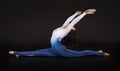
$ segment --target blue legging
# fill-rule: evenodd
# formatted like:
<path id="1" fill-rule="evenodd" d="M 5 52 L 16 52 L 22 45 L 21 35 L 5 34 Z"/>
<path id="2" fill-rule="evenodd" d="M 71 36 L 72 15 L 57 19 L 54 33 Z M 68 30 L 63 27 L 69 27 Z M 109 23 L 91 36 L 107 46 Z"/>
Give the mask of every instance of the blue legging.
<path id="1" fill-rule="evenodd" d="M 77 51 L 70 50 L 65 48 L 65 46 L 60 43 L 59 38 L 55 39 L 57 40 L 51 42 L 51 46 L 53 47 L 45 49 L 44 49 L 32 51 L 23 51 L 21 52 L 15 51 L 15 55 L 24 56 L 56 56 L 69 57 L 78 57 L 88 55 L 97 55 L 104 56 L 104 53 L 102 52 L 89 50 Z"/>

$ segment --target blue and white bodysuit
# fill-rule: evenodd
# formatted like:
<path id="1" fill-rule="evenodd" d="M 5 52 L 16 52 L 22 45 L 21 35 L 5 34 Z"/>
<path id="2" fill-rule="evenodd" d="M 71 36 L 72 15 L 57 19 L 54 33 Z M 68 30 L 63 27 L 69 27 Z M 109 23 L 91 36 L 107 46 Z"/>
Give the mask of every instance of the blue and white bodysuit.
<path id="1" fill-rule="evenodd" d="M 60 27 L 54 30 L 52 34 L 51 41 L 50 39 L 51 44 L 51 48 L 43 49 L 32 51 L 20 51 L 22 52 L 18 51 L 14 51 L 15 56 L 16 55 L 23 56 L 55 56 L 70 57 L 78 57 L 88 55 L 97 55 L 104 56 L 104 53 L 103 52 L 88 50 L 78 51 L 74 51 L 66 48 L 65 46 L 61 44 L 61 40 L 66 36 L 67 36 L 69 32 L 70 32 L 73 27 L 74 25 L 75 27 L 75 23 L 76 24 L 87 14 L 84 12 L 80 15 L 78 17 L 76 13 L 71 16 L 67 19 L 63 25 L 63 26 Z M 69 23 L 69 25 L 65 28 L 62 27 L 67 24 Z"/>

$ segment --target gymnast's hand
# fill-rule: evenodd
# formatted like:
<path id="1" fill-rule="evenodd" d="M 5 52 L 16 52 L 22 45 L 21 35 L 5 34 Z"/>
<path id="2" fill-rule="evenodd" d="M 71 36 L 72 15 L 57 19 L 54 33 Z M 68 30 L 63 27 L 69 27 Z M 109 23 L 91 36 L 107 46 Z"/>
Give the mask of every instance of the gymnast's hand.
<path id="1" fill-rule="evenodd" d="M 79 15 L 83 12 L 79 11 L 74 12 L 78 15 Z"/>
<path id="2" fill-rule="evenodd" d="M 94 14 L 96 11 L 96 9 L 87 9 L 85 12 L 88 14 Z"/>

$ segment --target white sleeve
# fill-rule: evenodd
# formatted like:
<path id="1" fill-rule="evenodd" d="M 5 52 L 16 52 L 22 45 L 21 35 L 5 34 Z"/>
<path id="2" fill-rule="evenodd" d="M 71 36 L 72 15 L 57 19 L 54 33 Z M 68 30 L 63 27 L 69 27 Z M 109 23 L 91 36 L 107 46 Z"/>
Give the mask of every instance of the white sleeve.
<path id="1" fill-rule="evenodd" d="M 83 13 L 74 19 L 69 25 L 66 29 L 66 33 L 67 31 L 69 33 L 71 29 L 72 29 L 74 25 L 78 23 L 86 14 L 86 12 L 83 12 Z"/>
<path id="2" fill-rule="evenodd" d="M 63 26 L 69 23 L 71 22 L 69 21 L 72 21 L 75 16 L 77 16 L 76 12 L 75 14 L 74 14 L 67 19 L 63 25 Z"/>

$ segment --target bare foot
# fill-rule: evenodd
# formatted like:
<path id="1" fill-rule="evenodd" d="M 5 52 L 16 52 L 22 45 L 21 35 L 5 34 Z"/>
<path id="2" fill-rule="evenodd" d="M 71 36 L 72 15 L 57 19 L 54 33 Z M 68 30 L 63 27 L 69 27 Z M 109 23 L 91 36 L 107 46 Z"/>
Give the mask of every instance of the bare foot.
<path id="1" fill-rule="evenodd" d="M 19 55 L 16 55 L 17 58 L 19 58 Z"/>
<path id="2" fill-rule="evenodd" d="M 110 54 L 108 53 L 103 54 L 106 56 L 110 56 Z"/>
<path id="3" fill-rule="evenodd" d="M 9 51 L 9 54 L 14 54 L 14 51 Z"/>
<path id="4" fill-rule="evenodd" d="M 99 52 L 104 52 L 101 50 L 99 50 Z"/>

